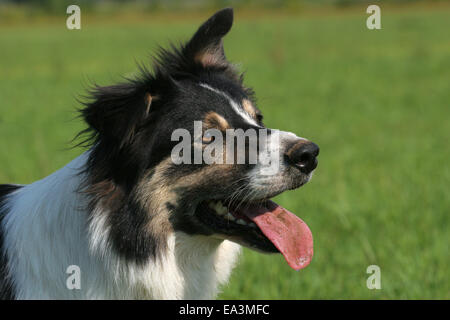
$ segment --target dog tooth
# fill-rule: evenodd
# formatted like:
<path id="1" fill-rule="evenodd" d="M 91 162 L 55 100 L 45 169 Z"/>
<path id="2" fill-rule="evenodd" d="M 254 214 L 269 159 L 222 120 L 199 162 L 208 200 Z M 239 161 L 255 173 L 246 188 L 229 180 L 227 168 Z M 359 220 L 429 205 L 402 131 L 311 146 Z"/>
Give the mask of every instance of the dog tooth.
<path id="1" fill-rule="evenodd" d="M 226 215 L 227 219 L 232 220 L 232 221 L 236 220 L 234 216 L 230 213 L 227 213 Z"/>
<path id="2" fill-rule="evenodd" d="M 224 206 L 223 205 L 220 201 L 220 206 L 222 214 L 226 214 L 228 211 L 228 209 Z"/>
<path id="3" fill-rule="evenodd" d="M 217 202 L 215 206 L 215 208 L 216 212 L 220 215 L 225 215 L 227 213 L 227 209 L 226 208 L 222 206 L 220 202 Z"/>
<path id="4" fill-rule="evenodd" d="M 238 219 L 236 222 L 238 223 L 236 224 L 244 225 L 248 224 L 242 219 Z"/>

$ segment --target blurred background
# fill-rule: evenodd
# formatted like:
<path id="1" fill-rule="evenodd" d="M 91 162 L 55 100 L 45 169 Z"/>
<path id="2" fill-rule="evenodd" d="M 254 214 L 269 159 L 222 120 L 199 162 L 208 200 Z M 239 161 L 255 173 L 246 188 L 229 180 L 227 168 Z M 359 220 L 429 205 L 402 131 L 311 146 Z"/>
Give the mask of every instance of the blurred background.
<path id="1" fill-rule="evenodd" d="M 82 152 L 80 148 L 70 149 L 70 140 L 85 126 L 76 117 L 77 99 L 93 81 L 105 86 L 137 71 L 136 62 L 151 64 L 151 55 L 158 46 L 188 39 L 202 22 L 217 9 L 227 6 L 235 7 L 235 25 L 225 39 L 225 49 L 229 59 L 240 64 L 241 70 L 246 72 L 246 84 L 254 88 L 267 125 L 296 133 L 321 145 L 319 164 L 312 182 L 299 190 L 284 193 L 276 200 L 308 223 L 314 235 L 315 253 L 312 263 L 305 269 L 295 273 L 279 255 L 264 255 L 245 249 L 240 263 L 219 298 L 230 299 L 449 299 L 450 179 L 449 159 L 450 111 L 450 1 L 262 0 L 120 1 L 0 0 L 0 182 L 29 183 L 48 175 Z M 370 3 L 381 6 L 381 30 L 366 29 L 367 8 Z M 81 30 L 68 30 L 66 9 L 69 4 L 78 4 L 81 9 Z M 369 290 L 366 285 L 368 265 L 379 265 L 381 272 L 381 290 Z"/>

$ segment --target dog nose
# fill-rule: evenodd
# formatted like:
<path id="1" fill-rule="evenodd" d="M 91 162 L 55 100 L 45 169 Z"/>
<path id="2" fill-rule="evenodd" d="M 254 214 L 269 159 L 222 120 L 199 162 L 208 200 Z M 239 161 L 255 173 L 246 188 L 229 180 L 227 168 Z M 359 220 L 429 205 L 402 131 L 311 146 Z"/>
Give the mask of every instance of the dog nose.
<path id="1" fill-rule="evenodd" d="M 300 169 L 301 172 L 308 174 L 316 168 L 318 163 L 317 157 L 319 153 L 319 146 L 312 142 L 306 142 L 306 144 L 303 140 L 296 143 L 290 148 L 286 154 L 290 164 Z"/>

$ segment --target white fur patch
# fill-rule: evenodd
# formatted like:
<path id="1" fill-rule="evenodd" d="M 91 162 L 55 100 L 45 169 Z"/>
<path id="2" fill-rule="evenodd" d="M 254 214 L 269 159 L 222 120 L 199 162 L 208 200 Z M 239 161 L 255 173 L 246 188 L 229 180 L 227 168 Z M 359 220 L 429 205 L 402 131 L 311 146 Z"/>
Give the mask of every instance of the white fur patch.
<path id="1" fill-rule="evenodd" d="M 226 282 L 236 262 L 241 247 L 234 243 L 203 236 L 192 236 L 177 232 L 170 235 L 168 239 L 168 250 L 161 259 L 148 261 L 144 266 L 137 266 L 117 256 L 110 246 L 105 212 L 94 211 L 89 219 L 86 209 L 87 200 L 84 195 L 77 192 L 83 177 L 78 172 L 85 164 L 89 153 L 85 153 L 64 167 L 46 178 L 24 187 L 11 195 L 6 205 L 8 212 L 3 221 L 4 235 L 4 246 L 7 254 L 9 274 L 14 286 L 16 298 L 21 299 L 210 299 L 216 297 L 220 285 Z M 70 265 L 77 265 L 81 271 L 81 289 L 67 289 L 66 281 L 69 276 L 66 271 Z"/>
<path id="2" fill-rule="evenodd" d="M 272 162 L 278 166 L 273 170 L 267 171 L 264 165 L 260 161 L 256 167 L 250 171 L 248 175 L 251 181 L 256 181 L 259 179 L 267 180 L 265 179 L 272 179 L 278 175 L 282 174 L 286 169 L 283 159 L 286 150 L 286 146 L 291 142 L 295 141 L 299 139 L 305 140 L 306 139 L 296 136 L 293 132 L 282 131 L 274 129 L 269 129 L 273 132 L 266 137 L 266 143 L 263 142 L 264 148 L 260 149 L 259 159 L 265 157 L 269 157 L 272 161 Z"/>
<path id="3" fill-rule="evenodd" d="M 212 87 L 204 83 L 200 83 L 200 87 L 201 86 L 222 96 L 226 98 L 228 101 L 230 105 L 236 113 L 240 115 L 246 122 L 255 126 L 259 126 L 253 118 L 236 102 L 232 99 L 229 95 L 222 91 Z"/>

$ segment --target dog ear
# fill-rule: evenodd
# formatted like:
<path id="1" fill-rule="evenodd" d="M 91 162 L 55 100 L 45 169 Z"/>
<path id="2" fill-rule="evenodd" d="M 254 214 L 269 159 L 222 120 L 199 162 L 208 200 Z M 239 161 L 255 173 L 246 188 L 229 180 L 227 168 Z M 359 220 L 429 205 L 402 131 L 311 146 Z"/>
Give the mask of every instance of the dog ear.
<path id="1" fill-rule="evenodd" d="M 200 27 L 184 48 L 184 53 L 191 59 L 205 67 L 226 66 L 228 63 L 225 56 L 222 38 L 228 33 L 232 26 L 233 22 L 233 8 L 226 8 L 219 11 L 212 16 L 204 23 Z"/>
<path id="2" fill-rule="evenodd" d="M 90 91 L 91 97 L 91 102 L 84 103 L 85 108 L 81 110 L 81 115 L 94 133 L 98 136 L 98 138 L 103 140 L 107 139 L 108 141 L 121 147 L 126 143 L 131 141 L 139 125 L 143 123 L 149 114 L 153 98 L 151 94 L 146 90 L 137 87 L 132 83 L 125 83 L 116 85 L 103 87 L 97 86 Z"/>

